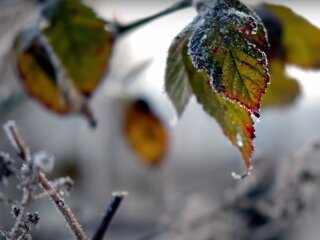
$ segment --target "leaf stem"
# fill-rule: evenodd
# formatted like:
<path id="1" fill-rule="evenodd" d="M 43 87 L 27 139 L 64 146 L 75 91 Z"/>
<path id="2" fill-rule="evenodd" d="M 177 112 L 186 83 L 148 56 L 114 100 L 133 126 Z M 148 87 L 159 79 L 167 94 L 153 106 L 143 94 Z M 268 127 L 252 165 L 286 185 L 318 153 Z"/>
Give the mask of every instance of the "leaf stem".
<path id="1" fill-rule="evenodd" d="M 116 192 L 114 193 L 113 194 L 113 198 L 111 202 L 108 207 L 104 217 L 103 218 L 99 226 L 92 239 L 93 240 L 102 240 L 106 232 L 107 231 L 114 216 L 122 201 L 127 194 L 126 192 Z"/>
<path id="2" fill-rule="evenodd" d="M 193 2 L 192 0 L 180 0 L 171 6 L 166 9 L 165 9 L 160 12 L 145 18 L 143 18 L 134 22 L 127 24 L 123 24 L 116 22 L 114 24 L 115 29 L 118 36 L 121 36 L 143 25 L 148 23 L 161 17 L 182 9 L 192 6 Z"/>

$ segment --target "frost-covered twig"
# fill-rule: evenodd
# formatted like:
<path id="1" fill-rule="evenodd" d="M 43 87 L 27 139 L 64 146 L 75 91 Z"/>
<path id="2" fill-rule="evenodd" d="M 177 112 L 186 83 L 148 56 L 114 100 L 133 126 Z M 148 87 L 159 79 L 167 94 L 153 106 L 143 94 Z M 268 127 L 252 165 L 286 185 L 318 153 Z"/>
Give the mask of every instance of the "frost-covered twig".
<path id="1" fill-rule="evenodd" d="M 4 126 L 4 129 L 6 133 L 8 138 L 9 138 L 10 142 L 17 152 L 19 157 L 24 161 L 28 161 L 29 158 L 30 160 L 30 152 L 28 148 L 26 147 L 24 142 L 16 126 L 15 122 L 11 120 L 12 121 L 8 121 Z"/>
<path id="2" fill-rule="evenodd" d="M 50 197 L 56 206 L 59 211 L 63 216 L 66 222 L 77 239 L 81 240 L 85 240 L 88 239 L 81 226 L 74 215 L 71 210 L 65 202 L 63 198 L 56 192 L 52 193 L 54 194 L 50 194 Z M 44 173 L 40 171 L 38 174 L 38 180 L 42 187 L 48 192 L 53 192 L 54 188 L 50 182 L 49 182 Z"/>
<path id="3" fill-rule="evenodd" d="M 121 203 L 125 196 L 127 196 L 127 192 L 115 192 L 114 191 L 112 200 L 107 209 L 106 213 L 101 222 L 99 226 L 92 239 L 93 240 L 102 240 L 109 227 L 111 222 Z"/>
<path id="4" fill-rule="evenodd" d="M 70 192 L 72 188 L 74 183 L 73 183 L 72 179 L 68 177 L 63 177 L 65 178 L 60 178 L 51 182 L 53 188 L 51 191 L 47 191 L 45 190 L 42 192 L 38 194 L 33 196 L 34 200 L 36 201 L 49 196 L 55 193 L 59 193 L 62 196 L 69 193 Z"/>
<path id="5" fill-rule="evenodd" d="M 16 236 L 24 219 L 26 208 L 29 204 L 32 199 L 33 189 L 32 185 L 33 181 L 38 182 L 44 190 L 48 192 L 50 197 L 53 201 L 57 208 L 64 218 L 67 224 L 76 238 L 82 240 L 86 240 L 88 239 L 77 220 L 68 206 L 65 202 L 63 198 L 56 192 L 54 187 L 49 181 L 46 177 L 42 169 L 31 169 L 30 165 L 27 165 L 27 163 L 32 161 L 29 149 L 26 146 L 14 122 L 10 120 L 4 127 L 7 134 L 10 140 L 12 145 L 13 145 L 22 161 L 26 164 L 26 171 L 29 172 L 35 171 L 35 179 L 30 178 L 27 182 L 23 189 L 23 196 L 18 213 L 16 217 L 16 221 L 14 226 L 9 234 L 9 239 L 16 239 Z"/>

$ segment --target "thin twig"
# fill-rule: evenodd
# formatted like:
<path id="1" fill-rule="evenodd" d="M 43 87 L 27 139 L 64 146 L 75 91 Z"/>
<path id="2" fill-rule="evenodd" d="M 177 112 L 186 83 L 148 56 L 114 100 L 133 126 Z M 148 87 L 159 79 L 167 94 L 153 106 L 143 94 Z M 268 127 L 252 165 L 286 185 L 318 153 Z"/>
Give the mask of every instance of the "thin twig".
<path id="1" fill-rule="evenodd" d="M 75 237 L 80 240 L 87 240 L 88 238 L 84 232 L 81 226 L 64 200 L 57 192 L 52 193 L 54 188 L 41 170 L 39 170 L 37 174 L 37 178 L 39 183 L 44 189 L 50 193 L 49 195 L 57 207 L 57 208 L 64 218 L 67 224 L 70 228 Z M 16 149 L 22 161 L 28 161 L 30 155 L 29 151 L 24 142 L 14 122 L 10 120 L 5 126 L 6 132 L 11 141 L 12 144 Z M 18 217 L 22 216 L 21 212 Z M 10 234 L 11 237 L 15 234 Z M 25 203 L 21 206 L 26 205 Z"/>
<path id="2" fill-rule="evenodd" d="M 122 201 L 127 194 L 126 192 L 116 192 L 114 193 L 113 194 L 113 198 L 107 209 L 106 213 L 101 222 L 99 226 L 92 239 L 93 240 L 102 240 L 110 225 L 110 224 Z"/>
<path id="3" fill-rule="evenodd" d="M 8 121 L 4 126 L 4 128 L 9 139 L 11 143 L 17 152 L 22 161 L 26 162 L 30 156 L 30 154 L 29 150 L 26 146 L 18 130 L 14 121 Z"/>
<path id="4" fill-rule="evenodd" d="M 65 202 L 63 198 L 56 192 L 55 193 L 54 188 L 52 185 L 48 180 L 45 175 L 41 170 L 38 174 L 38 180 L 41 185 L 47 192 L 52 193 L 49 195 L 52 200 L 62 215 L 63 215 L 66 222 L 77 239 L 86 240 L 88 239 L 81 226 L 74 215 L 71 210 Z"/>
<path id="5" fill-rule="evenodd" d="M 182 9 L 193 6 L 192 5 L 192 0 L 180 0 L 180 1 L 174 4 L 168 8 L 154 15 L 138 20 L 132 23 L 126 25 L 115 22 L 115 26 L 116 32 L 118 36 L 121 36 L 127 33 L 132 30 L 161 17 Z"/>

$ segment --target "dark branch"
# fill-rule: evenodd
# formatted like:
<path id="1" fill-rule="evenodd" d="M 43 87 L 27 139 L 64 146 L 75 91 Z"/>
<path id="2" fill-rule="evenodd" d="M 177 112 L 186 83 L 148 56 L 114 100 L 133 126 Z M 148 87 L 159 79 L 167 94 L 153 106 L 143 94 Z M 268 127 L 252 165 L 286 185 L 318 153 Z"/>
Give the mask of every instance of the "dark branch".
<path id="1" fill-rule="evenodd" d="M 182 9 L 193 6 L 192 5 L 192 0 L 180 0 L 180 1 L 174 4 L 168 8 L 154 15 L 138 20 L 132 23 L 126 25 L 115 22 L 114 25 L 116 32 L 118 36 L 121 36 L 127 33 L 132 30 L 161 17 Z"/>
<path id="2" fill-rule="evenodd" d="M 125 196 L 127 196 L 127 193 L 125 192 L 116 192 L 113 194 L 113 198 L 110 204 L 109 205 L 105 215 L 102 220 L 99 226 L 92 239 L 93 240 L 102 240 L 109 227 L 112 220 L 116 212 Z"/>

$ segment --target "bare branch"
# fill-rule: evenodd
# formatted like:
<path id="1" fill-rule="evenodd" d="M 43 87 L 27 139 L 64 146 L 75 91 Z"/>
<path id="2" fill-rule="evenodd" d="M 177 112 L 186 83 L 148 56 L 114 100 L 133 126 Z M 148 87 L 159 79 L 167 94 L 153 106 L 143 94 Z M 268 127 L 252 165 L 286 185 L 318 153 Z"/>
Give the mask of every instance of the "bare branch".
<path id="1" fill-rule="evenodd" d="M 122 24 L 115 22 L 114 25 L 116 32 L 119 36 L 121 36 L 131 31 L 132 30 L 137 28 L 145 24 L 157 19 L 161 17 L 185 8 L 192 6 L 192 0 L 180 0 L 168 8 L 154 15 L 141 19 L 127 25 Z"/>
<path id="2" fill-rule="evenodd" d="M 117 192 L 113 193 L 113 198 L 107 209 L 106 213 L 99 226 L 97 230 L 92 239 L 93 240 L 102 240 L 109 227 L 112 220 L 116 212 L 125 196 L 127 196 L 127 192 Z"/>

